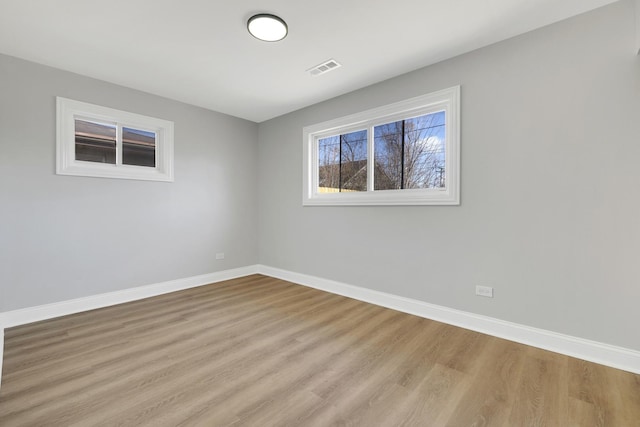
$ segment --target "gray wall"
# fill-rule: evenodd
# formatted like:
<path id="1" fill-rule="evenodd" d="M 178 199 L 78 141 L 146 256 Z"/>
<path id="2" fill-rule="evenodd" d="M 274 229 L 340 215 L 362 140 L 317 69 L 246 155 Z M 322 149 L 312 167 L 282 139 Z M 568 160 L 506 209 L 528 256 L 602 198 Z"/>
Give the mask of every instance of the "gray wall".
<path id="1" fill-rule="evenodd" d="M 634 55 L 634 13 L 631 0 L 624 0 L 604 8 L 258 125 L 253 123 L 66 72 L 0 55 L 0 312 L 261 263 L 511 321 L 640 350 L 639 324 L 640 256 L 640 59 Z M 458 84 L 462 87 L 462 205 L 454 207 L 302 207 L 302 127 Z M 55 176 L 55 96 L 61 96 L 175 121 L 175 183 Z M 494 300 L 474 296 L 475 284 L 495 286 Z M 215 252 L 225 251 L 226 260 L 215 261 Z"/>
<path id="2" fill-rule="evenodd" d="M 107 292 L 254 264 L 258 261 L 257 234 L 257 125 L 250 122 L 62 71 L 0 55 L 0 312 Z M 175 182 L 171 183 L 63 176 L 55 176 L 55 95 L 175 121 Z M 215 261 L 215 252 L 225 252 L 226 260 Z"/>
<path id="3" fill-rule="evenodd" d="M 639 350 L 640 292 L 640 59 L 634 55 L 635 28 L 633 2 L 626 0 L 592 12 L 390 80 L 261 124 L 259 130 L 260 263 L 488 316 Z M 459 84 L 461 88 L 461 206 L 452 207 L 302 207 L 302 127 Z M 495 286 L 495 299 L 476 298 L 473 288 L 478 284 Z"/>

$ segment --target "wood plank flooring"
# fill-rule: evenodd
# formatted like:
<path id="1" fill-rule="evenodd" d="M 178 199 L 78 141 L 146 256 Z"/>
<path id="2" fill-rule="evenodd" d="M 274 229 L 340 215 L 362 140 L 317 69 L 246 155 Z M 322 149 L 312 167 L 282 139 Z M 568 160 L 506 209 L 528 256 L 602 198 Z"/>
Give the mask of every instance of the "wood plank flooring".
<path id="1" fill-rule="evenodd" d="M 260 275 L 247 277 L 6 330 L 4 371 L 0 399 L 0 426 L 348 426 L 640 426 L 640 376 L 402 313 Z"/>

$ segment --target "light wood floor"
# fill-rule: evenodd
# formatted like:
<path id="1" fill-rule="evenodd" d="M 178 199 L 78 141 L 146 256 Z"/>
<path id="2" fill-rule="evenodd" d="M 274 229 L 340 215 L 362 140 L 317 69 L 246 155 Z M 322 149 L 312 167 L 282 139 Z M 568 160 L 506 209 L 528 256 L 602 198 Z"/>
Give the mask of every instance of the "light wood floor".
<path id="1" fill-rule="evenodd" d="M 601 366 L 267 277 L 257 275 L 98 310 L 13 328 L 6 331 L 4 373 L 0 397 L 0 426 L 187 425 L 226 426 L 576 426 L 640 426 L 640 376 Z"/>

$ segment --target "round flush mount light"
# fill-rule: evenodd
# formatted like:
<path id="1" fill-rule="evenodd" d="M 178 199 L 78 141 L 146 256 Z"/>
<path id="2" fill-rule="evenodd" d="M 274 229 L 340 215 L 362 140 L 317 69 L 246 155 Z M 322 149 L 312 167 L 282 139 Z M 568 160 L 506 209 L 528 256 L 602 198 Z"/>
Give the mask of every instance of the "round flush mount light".
<path id="1" fill-rule="evenodd" d="M 272 42 L 279 41 L 285 38 L 288 32 L 287 24 L 280 18 L 274 15 L 268 14 L 258 14 L 253 16 L 248 20 L 247 25 L 248 30 L 251 35 L 260 40 Z"/>

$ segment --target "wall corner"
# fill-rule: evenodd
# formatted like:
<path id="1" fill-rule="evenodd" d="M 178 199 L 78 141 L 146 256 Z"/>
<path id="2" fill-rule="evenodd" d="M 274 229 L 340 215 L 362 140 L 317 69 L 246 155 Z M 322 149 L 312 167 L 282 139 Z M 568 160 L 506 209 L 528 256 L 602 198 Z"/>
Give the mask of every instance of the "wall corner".
<path id="1" fill-rule="evenodd" d="M 636 55 L 640 55 L 640 0 L 635 0 L 635 53 Z"/>

